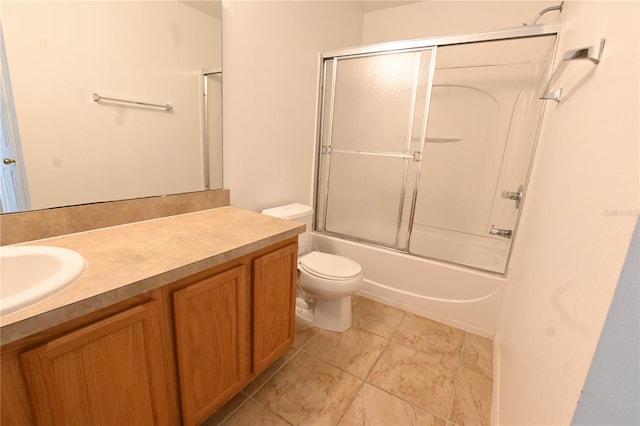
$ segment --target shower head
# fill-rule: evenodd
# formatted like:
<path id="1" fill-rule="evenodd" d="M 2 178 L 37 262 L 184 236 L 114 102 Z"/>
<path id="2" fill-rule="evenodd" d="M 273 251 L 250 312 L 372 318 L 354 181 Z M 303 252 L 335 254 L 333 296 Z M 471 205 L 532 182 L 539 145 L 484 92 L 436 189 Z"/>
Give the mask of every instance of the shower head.
<path id="1" fill-rule="evenodd" d="M 537 25 L 537 21 L 545 14 L 548 12 L 555 10 L 559 10 L 559 14 L 560 12 L 561 14 L 564 2 L 563 0 L 559 5 L 546 8 L 539 12 L 539 14 L 533 18 L 523 22 L 523 25 L 526 26 Z"/>

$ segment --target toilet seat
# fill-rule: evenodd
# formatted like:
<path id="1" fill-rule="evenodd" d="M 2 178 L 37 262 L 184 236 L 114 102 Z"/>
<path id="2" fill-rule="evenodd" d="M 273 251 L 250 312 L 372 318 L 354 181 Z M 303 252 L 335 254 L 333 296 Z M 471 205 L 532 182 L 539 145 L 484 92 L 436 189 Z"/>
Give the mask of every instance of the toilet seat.
<path id="1" fill-rule="evenodd" d="M 351 280 L 361 274 L 361 266 L 356 262 L 350 259 L 341 256 L 314 251 L 298 259 L 298 264 L 300 268 L 311 275 L 329 280 L 342 281 Z"/>

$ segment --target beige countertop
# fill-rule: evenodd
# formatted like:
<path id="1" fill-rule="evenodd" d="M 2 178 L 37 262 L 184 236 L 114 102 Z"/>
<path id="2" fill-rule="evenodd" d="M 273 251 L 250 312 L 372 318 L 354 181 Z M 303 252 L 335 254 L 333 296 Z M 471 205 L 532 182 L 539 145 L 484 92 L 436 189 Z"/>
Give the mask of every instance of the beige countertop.
<path id="1" fill-rule="evenodd" d="M 35 304 L 0 317 L 0 344 L 6 344 L 48 328 L 165 285 L 295 236 L 304 231 L 304 224 L 274 218 L 232 207 L 222 207 L 214 209 L 167 217 L 28 242 L 19 245 L 41 245 L 62 247 L 77 251 L 84 256 L 86 263 L 85 271 L 75 282 L 59 292 Z"/>

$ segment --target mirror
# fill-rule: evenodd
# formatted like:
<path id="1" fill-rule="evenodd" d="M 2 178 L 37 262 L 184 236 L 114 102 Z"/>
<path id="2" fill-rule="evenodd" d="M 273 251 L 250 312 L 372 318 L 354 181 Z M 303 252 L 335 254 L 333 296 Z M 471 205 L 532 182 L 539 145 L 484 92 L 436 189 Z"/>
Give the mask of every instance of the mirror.
<path id="1" fill-rule="evenodd" d="M 14 145 L 16 162 L 8 166 L 25 169 L 14 172 L 14 176 L 26 175 L 28 195 L 33 209 L 190 192 L 221 187 L 221 44 L 221 1 L 33 1 L 3 0 L 0 12 L 8 72 L 3 72 L 3 80 L 10 79 L 10 88 L 3 91 L 3 95 L 14 107 L 5 109 L 15 115 L 18 130 Z M 3 192 L 9 178 L 3 169 Z"/>

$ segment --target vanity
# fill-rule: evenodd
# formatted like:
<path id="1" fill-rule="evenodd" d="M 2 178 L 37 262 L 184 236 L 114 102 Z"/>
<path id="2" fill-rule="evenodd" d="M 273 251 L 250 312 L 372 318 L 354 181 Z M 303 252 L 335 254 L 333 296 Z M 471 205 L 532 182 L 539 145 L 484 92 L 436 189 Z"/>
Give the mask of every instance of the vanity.
<path id="1" fill-rule="evenodd" d="M 303 225 L 227 206 L 34 241 L 24 244 L 57 246 L 74 250 L 83 255 L 87 263 L 85 270 L 73 284 L 46 299 L 0 318 L 2 346 L 1 361 L 1 421 L 2 425 L 25 424 L 106 425 L 121 424 L 196 425 L 202 423 L 292 346 L 294 337 L 297 248 L 297 235 L 305 230 Z"/>

